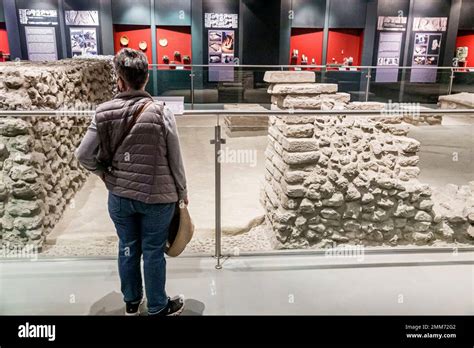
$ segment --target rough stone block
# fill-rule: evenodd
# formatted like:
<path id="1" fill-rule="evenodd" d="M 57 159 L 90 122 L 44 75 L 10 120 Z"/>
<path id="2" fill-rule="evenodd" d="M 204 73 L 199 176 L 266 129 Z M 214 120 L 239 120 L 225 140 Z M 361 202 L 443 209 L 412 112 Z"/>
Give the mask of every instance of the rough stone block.
<path id="1" fill-rule="evenodd" d="M 309 124 L 303 124 L 301 125 L 285 125 L 281 126 L 281 130 L 284 136 L 286 136 L 292 138 L 310 138 L 313 136 L 314 132 L 314 126 L 313 126 Z"/>
<path id="2" fill-rule="evenodd" d="M 319 157 L 319 153 L 317 152 L 288 152 L 284 151 L 283 153 L 283 157 L 282 157 L 284 162 L 291 165 L 306 164 L 315 163 L 318 161 Z"/>
<path id="3" fill-rule="evenodd" d="M 461 92 L 463 93 L 454 94 L 450 95 L 440 96 L 438 105 L 439 105 L 441 109 L 474 109 L 474 93 Z"/>
<path id="4" fill-rule="evenodd" d="M 275 84 L 270 87 L 268 92 L 273 95 L 279 94 L 284 95 L 300 95 L 298 94 L 308 95 L 329 94 L 333 94 L 337 92 L 338 88 L 337 84 L 319 83 L 300 83 L 296 84 L 293 83 L 289 84 Z M 333 99 L 342 99 L 347 98 L 346 94 L 340 95 Z"/>
<path id="5" fill-rule="evenodd" d="M 287 83 L 314 83 L 316 80 L 316 76 L 314 72 L 306 71 L 266 71 L 264 77 L 264 81 L 268 83 L 274 84 Z"/>
<path id="6" fill-rule="evenodd" d="M 292 138 L 283 138 L 281 142 L 283 149 L 289 152 L 304 152 L 317 151 L 319 147 L 318 146 L 318 142 L 316 139 L 310 138 L 290 139 Z"/>

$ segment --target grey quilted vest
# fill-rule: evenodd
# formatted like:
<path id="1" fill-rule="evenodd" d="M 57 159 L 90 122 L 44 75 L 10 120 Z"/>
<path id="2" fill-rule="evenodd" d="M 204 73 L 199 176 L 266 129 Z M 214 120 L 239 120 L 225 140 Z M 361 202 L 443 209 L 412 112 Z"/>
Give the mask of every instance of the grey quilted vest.
<path id="1" fill-rule="evenodd" d="M 111 161 L 112 165 L 112 171 L 106 173 L 104 178 L 107 189 L 116 195 L 150 204 L 163 203 L 172 203 L 178 201 L 177 189 L 168 162 L 166 140 L 166 129 L 163 118 L 163 104 L 156 102 L 148 106 L 143 112 L 127 136 L 117 150 Z M 96 117 L 97 129 L 100 140 L 98 160 L 109 164 L 113 152 L 126 129 L 128 129 L 134 115 L 141 105 L 145 104 L 152 100 L 148 93 L 141 91 L 133 91 L 120 94 L 114 99 L 99 106 L 96 111 Z"/>

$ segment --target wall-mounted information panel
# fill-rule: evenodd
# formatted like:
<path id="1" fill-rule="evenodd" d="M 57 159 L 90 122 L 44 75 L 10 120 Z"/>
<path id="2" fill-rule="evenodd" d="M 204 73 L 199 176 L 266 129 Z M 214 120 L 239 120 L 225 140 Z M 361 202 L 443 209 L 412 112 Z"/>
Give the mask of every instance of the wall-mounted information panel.
<path id="1" fill-rule="evenodd" d="M 238 62 L 239 22 L 239 0 L 218 1 L 214 0 L 205 0 L 203 3 L 204 48 L 205 59 L 209 64 L 222 65 L 230 65 L 229 67 L 219 66 L 209 68 L 209 82 L 234 81 L 234 68 L 231 66 Z"/>
<path id="2" fill-rule="evenodd" d="M 436 82 L 437 70 L 432 68 L 439 66 L 440 53 L 442 48 L 443 32 L 445 32 L 447 28 L 447 17 L 415 17 L 413 23 L 414 41 L 412 61 L 412 70 L 410 80 L 412 82 L 432 83 Z"/>
<path id="3" fill-rule="evenodd" d="M 59 40 L 60 36 L 58 6 L 56 1 L 17 1 L 17 14 L 21 43 L 21 48 L 23 52 L 23 56 L 32 61 L 46 61 L 57 60 L 59 57 Z"/>

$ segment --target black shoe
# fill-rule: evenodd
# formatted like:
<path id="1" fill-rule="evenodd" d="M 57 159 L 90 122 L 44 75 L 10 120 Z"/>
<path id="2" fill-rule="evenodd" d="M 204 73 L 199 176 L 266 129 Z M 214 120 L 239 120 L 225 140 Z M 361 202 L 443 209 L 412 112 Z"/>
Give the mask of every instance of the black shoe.
<path id="1" fill-rule="evenodd" d="M 143 303 L 143 299 L 137 303 L 133 303 L 129 302 L 126 303 L 126 308 L 125 315 L 128 316 L 136 316 L 140 315 L 139 306 Z"/>
<path id="2" fill-rule="evenodd" d="M 158 313 L 149 315 L 150 316 L 178 316 L 183 312 L 184 308 L 184 298 L 180 297 L 179 297 L 172 299 L 168 298 L 168 303 L 166 307 L 159 312 Z"/>

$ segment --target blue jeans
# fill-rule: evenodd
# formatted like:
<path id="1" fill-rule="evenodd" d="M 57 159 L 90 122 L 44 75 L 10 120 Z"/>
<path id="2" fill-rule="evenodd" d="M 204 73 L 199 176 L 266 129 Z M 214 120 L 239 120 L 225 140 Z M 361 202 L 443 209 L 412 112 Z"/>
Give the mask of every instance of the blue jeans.
<path id="1" fill-rule="evenodd" d="M 169 226 L 175 210 L 175 203 L 163 204 L 148 204 L 138 201 L 117 196 L 109 192 L 108 203 L 109 214 L 115 226 L 119 239 L 119 248 L 118 263 L 121 287 L 125 302 L 134 303 L 140 302 L 143 296 L 143 290 L 141 268 L 141 256 L 143 255 L 145 287 L 149 314 L 157 313 L 167 305 L 168 299 L 165 289 L 166 275 L 166 261 L 164 255 L 164 250 L 167 242 Z"/>

